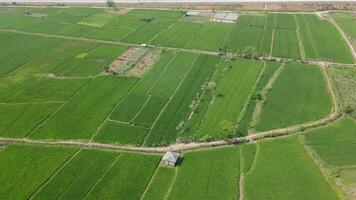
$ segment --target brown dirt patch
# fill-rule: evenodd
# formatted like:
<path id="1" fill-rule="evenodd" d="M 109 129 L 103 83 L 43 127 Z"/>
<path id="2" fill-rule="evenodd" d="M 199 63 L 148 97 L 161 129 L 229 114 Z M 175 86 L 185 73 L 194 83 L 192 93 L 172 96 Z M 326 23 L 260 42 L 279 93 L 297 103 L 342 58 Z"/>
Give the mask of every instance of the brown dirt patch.
<path id="1" fill-rule="evenodd" d="M 134 50 L 134 48 L 133 47 L 129 47 L 125 52 L 118 57 L 111 63 L 109 67 L 112 68 L 114 68 L 118 67 L 133 54 Z"/>
<path id="2" fill-rule="evenodd" d="M 127 14 L 130 10 L 128 9 L 105 9 L 105 12 L 113 14 L 123 15 Z"/>

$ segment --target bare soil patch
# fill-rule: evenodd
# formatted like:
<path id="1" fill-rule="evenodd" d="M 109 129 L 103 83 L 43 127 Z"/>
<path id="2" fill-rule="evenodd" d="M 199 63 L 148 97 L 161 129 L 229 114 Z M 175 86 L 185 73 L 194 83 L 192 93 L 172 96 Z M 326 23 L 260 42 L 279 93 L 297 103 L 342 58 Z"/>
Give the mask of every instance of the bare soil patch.
<path id="1" fill-rule="evenodd" d="M 105 9 L 105 12 L 113 14 L 124 15 L 129 12 L 129 9 L 123 9 L 119 8 L 121 9 Z"/>
<path id="2" fill-rule="evenodd" d="M 137 76 L 139 77 L 143 75 L 158 59 L 161 53 L 161 50 L 154 49 L 145 47 L 130 47 L 121 55 L 111 63 L 109 67 L 106 71 L 106 74 L 122 75 L 133 76 Z"/>

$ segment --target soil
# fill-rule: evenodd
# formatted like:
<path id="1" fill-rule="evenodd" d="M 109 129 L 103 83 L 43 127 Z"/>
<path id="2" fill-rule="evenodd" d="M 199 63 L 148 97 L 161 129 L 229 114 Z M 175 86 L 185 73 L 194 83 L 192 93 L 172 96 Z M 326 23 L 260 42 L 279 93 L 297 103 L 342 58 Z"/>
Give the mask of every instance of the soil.
<path id="1" fill-rule="evenodd" d="M 133 47 L 129 47 L 125 52 L 118 57 L 110 64 L 110 68 L 115 68 L 119 66 L 126 60 L 134 53 L 134 49 Z"/>
<path id="2" fill-rule="evenodd" d="M 113 14 L 124 15 L 130 11 L 129 9 L 115 9 L 117 10 L 113 9 L 105 9 L 105 13 L 106 12 Z"/>
<path id="3" fill-rule="evenodd" d="M 153 51 L 151 52 L 150 52 L 140 60 L 136 64 L 135 66 L 128 70 L 124 75 L 133 76 L 141 77 L 145 72 L 149 70 L 152 65 L 157 61 L 160 56 L 160 51 Z"/>

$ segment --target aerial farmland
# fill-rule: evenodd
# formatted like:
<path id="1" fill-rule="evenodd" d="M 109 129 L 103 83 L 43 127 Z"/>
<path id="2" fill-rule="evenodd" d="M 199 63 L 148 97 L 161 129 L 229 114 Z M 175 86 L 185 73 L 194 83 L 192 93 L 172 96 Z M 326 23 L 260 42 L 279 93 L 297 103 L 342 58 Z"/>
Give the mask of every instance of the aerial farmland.
<path id="1" fill-rule="evenodd" d="M 288 11 L 268 9 L 261 10 L 189 9 L 184 7 L 154 8 L 142 5 L 130 7 L 108 1 L 100 6 L 73 4 L 29 4 L 5 3 L 0 5 L 0 199 L 59 199 L 186 200 L 222 199 L 249 200 L 289 199 L 318 200 L 356 199 L 356 12 L 343 10 Z"/>

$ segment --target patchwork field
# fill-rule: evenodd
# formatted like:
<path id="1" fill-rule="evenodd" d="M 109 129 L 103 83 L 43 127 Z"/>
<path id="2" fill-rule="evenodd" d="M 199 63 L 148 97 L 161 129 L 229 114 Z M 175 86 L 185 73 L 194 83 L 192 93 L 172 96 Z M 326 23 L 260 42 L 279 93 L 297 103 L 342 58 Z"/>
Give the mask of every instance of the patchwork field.
<path id="1" fill-rule="evenodd" d="M 152 9 L 64 7 L 28 7 L 14 6 L 0 8 L 0 199 L 234 199 L 342 199 L 347 196 L 353 197 L 356 181 L 355 138 L 356 83 L 355 58 L 346 38 L 352 43 L 355 37 L 354 14 L 333 12 L 311 13 L 198 11 Z M 161 160 L 164 151 L 174 151 L 182 153 L 175 167 L 169 166 Z M 335 115 L 335 121 L 322 123 L 318 120 Z M 280 139 L 275 129 L 285 134 L 298 134 Z M 288 132 L 291 125 L 306 132 Z M 316 126 L 311 130 L 305 125 L 314 122 Z M 343 29 L 338 29 L 333 20 Z"/>

